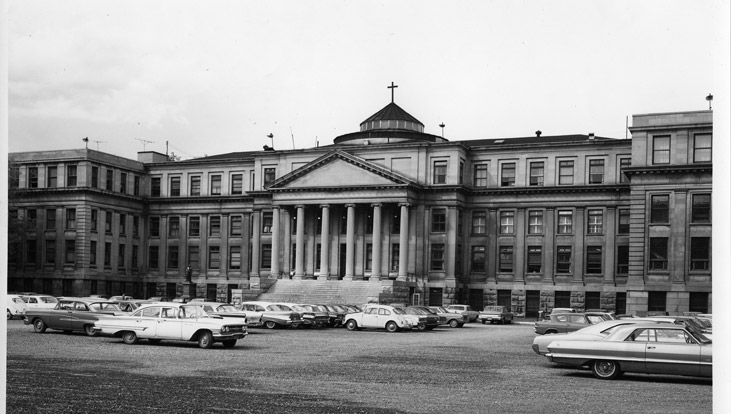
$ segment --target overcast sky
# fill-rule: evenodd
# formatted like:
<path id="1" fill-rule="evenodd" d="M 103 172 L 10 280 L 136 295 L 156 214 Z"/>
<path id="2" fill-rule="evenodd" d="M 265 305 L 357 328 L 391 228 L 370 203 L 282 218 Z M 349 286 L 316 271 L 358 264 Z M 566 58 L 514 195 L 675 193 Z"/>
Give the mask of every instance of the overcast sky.
<path id="1" fill-rule="evenodd" d="M 425 132 L 441 135 L 440 123 L 445 123 L 444 136 L 451 140 L 530 136 L 540 129 L 544 136 L 593 132 L 599 136 L 625 138 L 625 117 L 641 113 L 708 109 L 707 94 L 727 94 L 728 73 L 718 73 L 719 63 L 728 61 L 727 39 L 729 6 L 726 0 L 688 1 L 462 1 L 458 2 L 428 1 L 31 1 L 8 2 L 9 152 L 85 147 L 82 138 L 89 137 L 89 147 L 133 159 L 140 150 L 168 151 L 187 158 L 239 151 L 259 150 L 266 144 L 285 149 L 330 145 L 336 136 L 357 131 L 361 122 L 390 102 L 389 83 L 396 83 L 395 102 L 425 125 Z"/>

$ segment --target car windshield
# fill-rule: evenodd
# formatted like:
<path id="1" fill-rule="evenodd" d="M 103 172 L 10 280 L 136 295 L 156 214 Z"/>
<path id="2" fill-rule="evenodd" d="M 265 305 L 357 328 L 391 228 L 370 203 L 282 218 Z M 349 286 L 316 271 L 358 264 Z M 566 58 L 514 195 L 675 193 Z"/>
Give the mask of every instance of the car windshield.
<path id="1" fill-rule="evenodd" d="M 227 305 L 221 305 L 217 307 L 216 311 L 219 312 L 225 313 L 238 312 L 238 310 L 232 305 L 231 305 L 225 304 Z"/>
<path id="2" fill-rule="evenodd" d="M 396 314 L 401 315 L 407 314 L 406 313 L 403 309 L 399 308 L 393 308 L 393 312 Z"/>
<path id="3" fill-rule="evenodd" d="M 305 305 L 294 305 L 293 304 L 292 309 L 299 312 L 311 312 L 312 310 L 308 307 Z"/>
<path id="4" fill-rule="evenodd" d="M 276 311 L 292 311 L 292 309 L 290 307 L 283 305 L 272 304 L 272 305 L 267 306 L 267 310 Z"/>
<path id="5" fill-rule="evenodd" d="M 90 310 L 95 311 L 121 311 L 121 309 L 117 304 L 113 303 L 106 303 L 99 302 L 95 303 L 92 303 L 88 305 Z"/>
<path id="6" fill-rule="evenodd" d="M 48 303 L 56 303 L 58 302 L 57 298 L 50 296 L 44 296 L 46 297 L 41 297 L 39 298 L 41 302 Z"/>
<path id="7" fill-rule="evenodd" d="M 21 299 L 23 298 L 15 297 L 17 298 L 12 298 L 12 301 L 16 303 L 26 303 Z"/>

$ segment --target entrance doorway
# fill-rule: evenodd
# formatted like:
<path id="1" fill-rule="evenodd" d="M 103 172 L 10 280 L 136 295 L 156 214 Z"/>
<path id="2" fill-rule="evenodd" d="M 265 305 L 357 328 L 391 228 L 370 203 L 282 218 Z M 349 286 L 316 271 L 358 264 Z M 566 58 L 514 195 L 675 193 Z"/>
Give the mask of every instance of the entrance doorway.
<path id="1" fill-rule="evenodd" d="M 537 318 L 540 306 L 540 291 L 536 290 L 527 290 L 526 293 L 526 307 L 525 314 L 526 318 L 535 317 Z"/>
<path id="2" fill-rule="evenodd" d="M 345 263 L 346 265 L 346 244 L 341 242 L 339 251 L 338 276 L 338 280 L 342 280 L 344 278 L 346 269 Z"/>

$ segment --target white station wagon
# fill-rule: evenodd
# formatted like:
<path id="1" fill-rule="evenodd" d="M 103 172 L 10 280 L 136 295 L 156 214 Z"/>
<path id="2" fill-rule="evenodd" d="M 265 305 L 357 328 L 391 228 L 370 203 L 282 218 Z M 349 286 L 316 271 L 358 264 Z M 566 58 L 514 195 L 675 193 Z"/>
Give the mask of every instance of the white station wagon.
<path id="1" fill-rule="evenodd" d="M 404 329 L 410 330 L 414 325 L 411 320 L 411 316 L 406 314 L 403 309 L 385 305 L 368 304 L 363 312 L 352 313 L 346 315 L 345 324 L 347 329 L 353 331 L 365 328 L 370 328 L 385 329 L 389 332 L 395 332 Z"/>
<path id="2" fill-rule="evenodd" d="M 163 340 L 197 341 L 200 348 L 210 348 L 214 342 L 221 342 L 225 348 L 234 347 L 238 339 L 242 339 L 248 334 L 246 325 L 241 318 L 226 318 L 206 313 L 200 305 L 167 302 L 145 305 L 133 312 L 128 316 L 118 316 L 106 318 L 100 318 L 94 325 L 94 330 L 103 334 L 121 337 L 126 344 L 135 344 L 140 339 L 147 339 L 151 344 L 156 344 Z"/>

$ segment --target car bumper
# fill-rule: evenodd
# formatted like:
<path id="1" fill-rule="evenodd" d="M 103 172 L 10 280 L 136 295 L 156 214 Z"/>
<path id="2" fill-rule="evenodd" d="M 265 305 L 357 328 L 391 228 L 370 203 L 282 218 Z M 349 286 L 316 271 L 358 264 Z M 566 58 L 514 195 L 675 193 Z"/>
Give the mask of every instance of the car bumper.
<path id="1" fill-rule="evenodd" d="M 223 334 L 219 333 L 217 334 L 213 334 L 214 341 L 220 342 L 221 341 L 232 340 L 236 340 L 244 338 L 247 334 L 246 332 L 242 333 L 243 332 L 236 332 L 238 333 Z"/>

